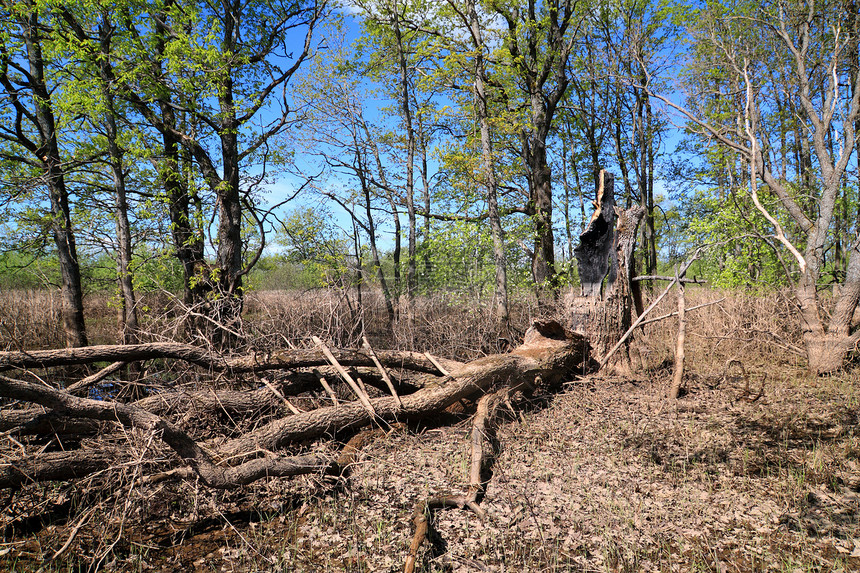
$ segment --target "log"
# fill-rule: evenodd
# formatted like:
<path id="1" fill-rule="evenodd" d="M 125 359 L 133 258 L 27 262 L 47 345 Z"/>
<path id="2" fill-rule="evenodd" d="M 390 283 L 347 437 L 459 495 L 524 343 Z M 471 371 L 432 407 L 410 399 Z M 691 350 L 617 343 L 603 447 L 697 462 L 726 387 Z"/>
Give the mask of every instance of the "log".
<path id="1" fill-rule="evenodd" d="M 529 388 L 539 377 L 543 384 L 551 385 L 581 370 L 588 359 L 588 341 L 581 335 L 566 331 L 554 321 L 535 322 L 526 334 L 524 344 L 507 354 L 490 355 L 462 365 L 450 371 L 452 379 L 426 380 L 422 389 L 407 396 L 401 396 L 402 409 L 393 397 L 372 398 L 371 403 L 378 418 L 388 421 L 421 419 L 437 415 L 456 402 L 465 398 L 474 398 L 503 385 L 516 389 Z M 250 433 L 226 443 L 220 450 L 227 456 L 234 456 L 258 448 L 278 450 L 293 442 L 316 438 L 339 431 L 356 428 L 371 423 L 371 417 L 367 410 L 357 402 L 337 406 L 321 408 L 299 415 L 275 420 Z"/>
<path id="2" fill-rule="evenodd" d="M 293 373 L 290 380 L 279 383 L 263 383 L 274 387 L 278 393 L 267 387 L 241 391 L 231 390 L 167 390 L 133 402 L 137 406 L 160 416 L 170 416 L 179 412 L 192 413 L 199 416 L 223 414 L 239 419 L 277 412 L 281 405 L 290 406 L 281 398 L 317 388 L 324 379 L 319 369 L 314 369 L 314 373 Z M 72 418 L 56 412 L 30 408 L 2 410 L 0 417 L 0 432 L 8 432 L 12 435 L 95 434 L 101 426 L 98 421 Z M 419 388 L 412 385 L 374 377 L 375 370 L 359 368 L 367 383 L 384 392 L 390 389 L 389 384 L 396 385 L 403 390 L 413 392 Z M 340 404 L 332 388 L 325 382 L 324 387 L 335 405 Z M 124 384 L 119 381 L 114 384 Z"/>
<path id="3" fill-rule="evenodd" d="M 48 481 L 66 481 L 85 477 L 108 468 L 123 461 L 122 453 L 118 450 L 111 448 L 103 448 L 98 450 L 50 452 L 15 460 L 11 463 L 0 463 L 0 489 L 9 488 L 17 488 L 28 483 Z"/>
<path id="4" fill-rule="evenodd" d="M 232 417 L 245 418 L 277 410 L 283 403 L 282 399 L 269 388 L 265 387 L 247 391 L 220 390 L 178 391 L 166 391 L 132 402 L 138 407 L 160 416 L 170 415 L 179 412 L 193 412 L 198 415 L 225 413 Z M 93 420 L 72 418 L 54 411 L 45 412 L 34 409 L 23 410 L 3 410 L 0 419 L 0 432 L 8 431 L 16 435 L 93 433 L 99 428 L 99 424 Z"/>
<path id="5" fill-rule="evenodd" d="M 126 427 L 141 429 L 159 437 L 168 446 L 198 475 L 203 484 L 213 488 L 225 489 L 248 484 L 265 477 L 283 477 L 315 472 L 338 473 L 340 469 L 336 462 L 320 456 L 273 457 L 254 459 L 235 466 L 219 466 L 200 445 L 175 425 L 135 405 L 81 398 L 47 386 L 1 378 L 0 383 L 0 396 L 29 401 L 74 416 L 106 421 L 116 421 Z M 17 476 L 16 471 L 34 482 L 39 476 L 22 471 L 17 463 L 12 463 L 12 479 Z M 47 471 L 47 480 L 62 479 Z M 77 471 L 74 477 L 81 477 L 86 467 Z"/>
<path id="6" fill-rule="evenodd" d="M 200 367 L 217 371 L 252 372 L 280 369 L 296 369 L 327 365 L 328 361 L 320 348 L 281 350 L 265 354 L 257 354 L 235 357 L 223 357 L 201 348 L 179 343 L 166 342 L 129 345 L 101 345 L 85 347 L 45 350 L 0 352 L 0 370 L 42 368 L 88 364 L 99 362 L 131 362 L 143 360 L 162 359 L 182 360 Z M 421 353 L 405 351 L 376 351 L 376 356 L 380 362 L 390 368 L 397 368 L 427 373 L 437 373 L 437 366 Z M 367 352 L 360 350 L 347 350 L 331 349 L 332 354 L 341 365 L 375 367 L 374 361 Z M 450 369 L 463 363 L 450 360 L 439 360 L 444 367 Z"/>
<path id="7" fill-rule="evenodd" d="M 45 412 L 41 409 L 27 409 L 25 410 L 3 410 L 0 416 L 0 432 L 18 436 L 27 435 L 36 435 L 51 436 L 55 434 L 61 435 L 78 434 L 95 434 L 102 425 L 97 421 L 86 419 L 80 419 L 62 415 L 55 412 Z"/>

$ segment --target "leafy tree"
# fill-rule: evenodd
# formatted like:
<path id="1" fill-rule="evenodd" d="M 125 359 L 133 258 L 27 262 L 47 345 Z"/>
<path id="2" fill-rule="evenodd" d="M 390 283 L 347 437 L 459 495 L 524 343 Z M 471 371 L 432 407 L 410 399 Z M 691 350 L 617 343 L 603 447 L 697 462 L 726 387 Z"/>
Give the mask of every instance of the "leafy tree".
<path id="1" fill-rule="evenodd" d="M 27 173 L 27 180 L 19 179 L 12 184 L 46 190 L 47 210 L 43 218 L 53 240 L 60 268 L 64 326 L 68 346 L 86 346 L 87 338 L 83 306 L 83 292 L 76 240 L 71 214 L 70 192 L 67 180 L 69 172 L 80 160 L 63 147 L 60 136 L 62 131 L 74 131 L 76 127 L 58 119 L 53 102 L 57 79 L 56 68 L 62 64 L 49 45 L 44 20 L 46 15 L 33 0 L 5 2 L 0 10 L 0 19 L 8 24 L 0 32 L 0 87 L 4 104 L 0 109 L 0 154 L 4 161 L 16 164 L 22 169 L 17 174 Z M 40 211 L 45 199 L 27 196 L 37 206 L 34 210 Z"/>
<path id="2" fill-rule="evenodd" d="M 62 105 L 84 118 L 93 136 L 92 153 L 97 159 L 95 164 L 106 167 L 109 174 L 107 182 L 100 169 L 92 170 L 86 183 L 95 188 L 109 189 L 112 196 L 112 214 L 115 223 L 110 244 L 116 260 L 116 280 L 120 296 L 118 308 L 122 342 L 129 343 L 134 342 L 138 328 L 138 315 L 132 268 L 133 246 L 128 183 L 132 163 L 128 147 L 133 145 L 132 131 L 126 127 L 126 115 L 122 100 L 118 99 L 112 85 L 113 80 L 112 63 L 115 56 L 112 40 L 115 29 L 105 9 L 94 15 L 97 19 L 92 25 L 94 36 L 88 36 L 62 4 L 53 8 L 65 17 L 59 19 L 53 35 L 55 44 L 66 60 L 66 79 Z M 68 24 L 73 29 L 67 30 L 63 24 Z"/>
<path id="3" fill-rule="evenodd" d="M 553 233 L 553 213 L 552 173 L 547 147 L 558 107 L 567 92 L 570 82 L 569 60 L 576 41 L 581 14 L 572 0 L 556 0 L 540 3 L 530 0 L 524 5 L 517 2 L 495 2 L 491 5 L 492 11 L 504 20 L 506 28 L 503 44 L 513 84 L 505 85 L 505 95 L 510 109 L 517 109 L 522 101 L 525 112 L 518 122 L 521 160 L 529 191 L 529 195 L 526 209 L 534 224 L 534 247 L 531 251 L 532 273 L 541 300 L 545 299 L 547 294 L 556 292 L 558 281 L 555 269 L 555 244 Z"/>
<path id="4" fill-rule="evenodd" d="M 261 240 L 256 253 L 245 259 L 243 229 L 245 212 L 252 215 L 262 230 L 266 213 L 256 213 L 254 192 L 266 177 L 268 140 L 288 127 L 291 118 L 287 102 L 281 100 L 279 110 L 272 99 L 279 89 L 285 95 L 288 82 L 310 52 L 312 32 L 327 6 L 315 1 L 286 4 L 264 0 L 241 3 L 179 3 L 168 1 L 151 3 L 130 2 L 119 7 L 112 21 L 115 59 L 102 66 L 118 97 L 124 99 L 164 140 L 167 173 L 162 176 L 167 185 L 174 224 L 188 228 L 188 194 L 179 183 L 185 175 L 179 171 L 179 146 L 187 152 L 217 202 L 211 218 L 218 222 L 214 264 L 205 275 L 195 275 L 210 295 L 207 307 L 212 318 L 228 327 L 240 315 L 242 303 L 242 277 L 248 273 L 260 256 L 266 241 Z M 90 31 L 98 20 L 90 10 L 78 15 L 72 7 L 63 10 L 64 18 L 82 43 L 95 34 Z M 294 29 L 304 37 L 298 54 L 294 54 L 290 43 Z M 193 236 L 180 236 L 175 237 L 179 254 L 188 242 L 197 243 Z"/>
<path id="5" fill-rule="evenodd" d="M 276 242 L 284 248 L 283 257 L 287 262 L 302 266 L 315 285 L 325 286 L 342 282 L 342 278 L 349 272 L 350 241 L 333 222 L 332 214 L 321 208 L 312 208 L 306 207 L 293 210 L 283 222 Z"/>

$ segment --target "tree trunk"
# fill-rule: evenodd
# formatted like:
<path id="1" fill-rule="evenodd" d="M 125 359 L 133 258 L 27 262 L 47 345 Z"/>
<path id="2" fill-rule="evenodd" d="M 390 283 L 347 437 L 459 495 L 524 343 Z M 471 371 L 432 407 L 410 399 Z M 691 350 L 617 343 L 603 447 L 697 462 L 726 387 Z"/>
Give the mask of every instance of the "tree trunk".
<path id="1" fill-rule="evenodd" d="M 180 142 L 177 133 L 180 129 L 173 104 L 169 99 L 169 95 L 165 95 L 158 103 L 164 129 L 160 129 L 163 147 L 163 166 L 160 174 L 167 202 L 171 234 L 176 257 L 181 264 L 183 276 L 183 302 L 188 308 L 202 304 L 211 288 L 208 275 L 205 271 L 204 244 L 202 239 L 196 231 L 190 209 L 191 199 L 189 185 L 182 168 L 191 160 L 183 161 L 180 151 Z M 162 59 L 164 55 L 166 39 L 169 33 L 163 22 L 167 21 L 167 14 L 162 14 L 155 20 L 156 36 L 155 49 L 156 57 L 153 62 L 154 72 L 158 78 L 162 75 Z M 190 335 L 196 330 L 197 321 L 189 317 L 185 327 Z"/>
<path id="2" fill-rule="evenodd" d="M 594 356 L 597 360 L 602 360 L 622 337 L 631 325 L 634 304 L 632 282 L 635 244 L 638 228 L 645 211 L 644 207 L 636 205 L 626 210 L 619 210 L 614 204 L 614 180 L 610 174 L 602 170 L 599 177 L 600 186 L 597 193 L 597 206 L 576 250 L 581 284 L 581 294 L 572 301 L 569 310 L 569 321 L 573 328 L 586 333 L 591 343 Z M 631 370 L 630 360 L 625 346 L 613 356 L 611 366 L 618 374 L 629 375 Z"/>
<path id="3" fill-rule="evenodd" d="M 839 290 L 829 322 L 826 329 L 820 313 L 820 303 L 815 282 L 811 275 L 816 266 L 808 267 L 796 289 L 796 293 L 801 309 L 801 321 L 804 343 L 807 353 L 809 372 L 818 375 L 830 373 L 842 368 L 849 353 L 860 340 L 860 332 L 853 320 L 860 296 L 860 240 L 855 240 L 848 259 L 845 279 Z"/>
<path id="4" fill-rule="evenodd" d="M 809 372 L 816 375 L 822 375 L 838 371 L 843 367 L 848 352 L 853 346 L 852 340 L 848 337 L 825 334 L 817 335 L 804 334 L 804 342 L 807 353 Z"/>
<path id="5" fill-rule="evenodd" d="M 108 84 L 104 83 L 103 88 L 105 97 L 108 101 L 108 109 L 104 121 L 114 188 L 114 201 L 115 223 L 117 234 L 116 254 L 117 270 L 117 280 L 122 298 L 122 303 L 119 311 L 121 340 L 124 345 L 136 341 L 138 326 L 137 306 L 131 269 L 131 261 L 133 252 L 126 191 L 123 152 L 118 144 L 118 132 L 116 122 L 116 114 L 113 103 L 113 95 L 109 92 Z M 109 79 L 102 76 L 103 80 Z"/>
<path id="6" fill-rule="evenodd" d="M 634 305 L 632 283 L 635 243 L 637 230 L 645 211 L 644 207 L 635 205 L 629 209 L 617 212 L 618 216 L 615 232 L 614 246 L 616 271 L 615 280 L 608 282 L 603 301 L 596 306 L 589 330 L 593 350 L 597 359 L 601 360 L 621 338 L 631 325 Z M 609 366 L 619 375 L 630 376 L 632 369 L 626 344 L 616 354 Z"/>
<path id="7" fill-rule="evenodd" d="M 532 272 L 535 283 L 539 303 L 548 304 L 556 299 L 558 292 L 558 282 L 555 268 L 553 227 L 552 218 L 552 191 L 551 170 L 547 161 L 545 143 L 534 137 L 530 143 L 531 155 L 529 163 L 530 177 L 530 202 L 535 230 L 535 240 L 532 259 Z"/>
<path id="8" fill-rule="evenodd" d="M 507 281 L 507 264 L 504 240 L 504 232 L 499 211 L 497 193 L 497 183 L 495 169 L 486 90 L 486 72 L 483 52 L 485 48 L 482 37 L 474 0 L 468 0 L 468 23 L 475 50 L 475 76 L 476 112 L 480 127 L 482 155 L 482 171 L 487 193 L 488 214 L 493 244 L 493 256 L 495 272 L 495 317 L 499 326 L 500 336 L 508 338 L 510 329 Z"/>
<path id="9" fill-rule="evenodd" d="M 370 188 L 366 178 L 366 174 L 362 169 L 358 173 L 359 180 L 364 198 L 365 213 L 367 221 L 367 230 L 371 251 L 371 256 L 383 294 L 388 320 L 388 329 L 391 334 L 394 335 L 395 314 L 395 310 L 390 290 L 380 260 L 376 236 L 376 227 L 372 212 L 371 197 Z M 362 161 L 360 157 L 355 157 L 361 166 Z M 355 154 L 358 156 L 358 150 Z"/>
<path id="10" fill-rule="evenodd" d="M 408 308 L 407 313 L 407 319 L 410 323 L 410 335 L 412 334 L 411 323 L 413 316 L 412 304 L 415 293 L 416 279 L 416 234 L 417 230 L 416 213 L 414 202 L 414 159 L 416 148 L 416 140 L 413 122 L 413 115 L 410 103 L 410 83 L 408 73 L 408 65 L 400 27 L 400 13 L 396 10 L 392 15 L 393 30 L 395 37 L 400 77 L 400 107 L 406 131 L 407 154 L 405 169 L 405 195 L 408 223 L 408 238 L 406 291 Z"/>
<path id="11" fill-rule="evenodd" d="M 558 295 L 558 278 L 555 267 L 552 209 L 552 172 L 547 157 L 547 144 L 556 111 L 570 84 L 568 61 L 574 43 L 573 39 L 579 28 L 574 22 L 581 15 L 569 0 L 541 5 L 538 10 L 533 2 L 528 11 L 498 3 L 492 4 L 492 9 L 505 20 L 507 25 L 504 46 L 510 52 L 509 64 L 517 78 L 516 84 L 524 89 L 528 107 L 529 121 L 520 130 L 520 152 L 529 189 L 529 197 L 526 212 L 531 218 L 534 231 L 534 248 L 530 250 L 532 273 L 539 304 L 543 306 L 555 302 Z"/>
<path id="12" fill-rule="evenodd" d="M 223 173 L 221 180 L 213 190 L 218 198 L 218 242 L 216 255 L 219 291 L 213 305 L 212 316 L 219 325 L 213 333 L 214 344 L 231 346 L 242 313 L 244 293 L 242 286 L 243 266 L 242 218 L 243 210 L 240 188 L 240 156 L 238 139 L 240 126 L 237 116 L 233 90 L 233 69 L 222 70 L 219 80 L 219 94 L 220 122 L 218 131 L 221 145 L 221 166 Z M 233 28 L 238 25 L 238 2 L 235 8 L 227 9 L 222 44 L 224 51 L 232 50 L 237 42 Z"/>
<path id="13" fill-rule="evenodd" d="M 67 346 L 79 347 L 88 345 L 83 308 L 83 294 L 79 264 L 70 212 L 69 199 L 62 159 L 57 138 L 56 125 L 52 101 L 46 83 L 38 9 L 30 5 L 30 10 L 18 20 L 26 48 L 30 74 L 28 86 L 32 93 L 34 108 L 35 122 L 38 127 L 38 147 L 35 151 L 42 164 L 49 193 L 51 218 L 50 225 L 59 260 L 63 301 L 63 317 Z"/>
<path id="14" fill-rule="evenodd" d="M 674 369 L 672 382 L 668 394 L 668 398 L 674 400 L 678 398 L 683 381 L 685 366 L 686 311 L 685 288 L 684 283 L 678 273 L 676 268 L 677 295 L 678 332 L 676 340 Z"/>

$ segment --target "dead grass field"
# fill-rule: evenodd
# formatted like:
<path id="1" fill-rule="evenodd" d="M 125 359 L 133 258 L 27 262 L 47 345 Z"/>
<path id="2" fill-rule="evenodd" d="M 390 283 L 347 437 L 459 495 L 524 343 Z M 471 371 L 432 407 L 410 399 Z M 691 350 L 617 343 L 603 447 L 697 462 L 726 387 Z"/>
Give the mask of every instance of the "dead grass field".
<path id="1" fill-rule="evenodd" d="M 688 373 L 681 399 L 669 404 L 661 397 L 671 377 L 672 319 L 651 325 L 637 338 L 633 354 L 640 367 L 634 379 L 585 377 L 569 381 L 560 394 L 536 397 L 526 408 L 510 416 L 499 431 L 501 449 L 483 505 L 490 519 L 482 525 L 472 513 L 456 510 L 436 513 L 436 537 L 422 548 L 420 571 L 716 571 L 860 571 L 860 383 L 856 368 L 834 377 L 810 378 L 792 348 L 798 341 L 789 301 L 778 295 L 757 298 L 690 288 L 689 306 L 724 297 L 724 302 L 691 313 L 687 339 Z M 0 570 L 7 571 L 401 571 L 411 536 L 411 515 L 415 501 L 444 492 L 459 493 L 467 486 L 469 418 L 453 417 L 394 431 L 365 448 L 347 483 L 312 476 L 267 481 L 235 491 L 219 492 L 188 482 L 140 483 L 150 460 L 169 453 L 150 437 L 131 432 L 116 446 L 124 452 L 112 469 L 73 484 L 31 484 L 16 491 L 0 490 Z M 316 302 L 317 314 L 302 297 L 268 294 L 249 304 L 246 329 L 256 329 L 258 344 L 347 328 L 350 315 L 329 299 Z M 457 306 L 428 301 L 422 330 L 401 335 L 419 348 L 466 359 L 491 350 L 493 340 L 475 325 L 485 320 L 480 307 L 472 308 L 474 319 Z M 749 373 L 754 401 L 744 400 L 744 379 L 725 362 L 740 359 Z M 516 317 L 524 326 L 534 313 L 522 304 Z M 305 444 L 308 452 L 332 447 L 328 440 Z M 0 452 L 16 448 L 7 436 Z M 667 314 L 675 303 L 665 300 Z"/>

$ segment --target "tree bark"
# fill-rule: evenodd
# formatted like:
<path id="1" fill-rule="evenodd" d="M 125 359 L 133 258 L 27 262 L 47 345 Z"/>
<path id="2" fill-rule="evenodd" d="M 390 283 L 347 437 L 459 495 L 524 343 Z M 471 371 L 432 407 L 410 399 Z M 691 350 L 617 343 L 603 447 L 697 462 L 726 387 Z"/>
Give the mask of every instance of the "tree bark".
<path id="1" fill-rule="evenodd" d="M 108 468 L 112 465 L 122 463 L 123 459 L 120 450 L 102 448 L 98 450 L 55 452 L 44 453 L 16 460 L 12 463 L 0 464 L 0 489 L 9 488 L 18 488 L 28 483 L 51 481 L 66 481 L 85 477 Z"/>
<path id="2" fill-rule="evenodd" d="M 413 318 L 413 300 L 415 295 L 416 281 L 417 222 L 414 200 L 414 160 L 416 148 L 416 138 L 413 123 L 413 115 L 411 103 L 409 69 L 403 35 L 400 26 L 400 11 L 395 1 L 390 21 L 394 35 L 399 75 L 400 101 L 401 115 L 406 131 L 405 197 L 407 213 L 408 234 L 406 291 L 408 308 L 407 313 L 407 321 L 409 321 L 409 334 L 412 334 L 411 322 Z"/>
<path id="3" fill-rule="evenodd" d="M 685 364 L 686 309 L 685 290 L 685 286 L 680 276 L 676 272 L 677 294 L 678 329 L 676 341 L 674 369 L 672 382 L 668 394 L 668 398 L 674 400 L 678 398 L 683 380 Z"/>
<path id="4" fill-rule="evenodd" d="M 168 207 L 171 234 L 176 257 L 181 264 L 183 275 L 183 301 L 186 306 L 193 307 L 200 305 L 211 290 L 211 286 L 206 269 L 203 236 L 195 229 L 191 209 L 191 193 L 184 169 L 190 161 L 183 160 L 180 150 L 181 138 L 177 135 L 184 129 L 179 123 L 169 91 L 164 90 L 157 101 L 164 129 L 160 129 L 164 154 L 160 174 Z M 155 56 L 152 61 L 154 77 L 160 78 L 163 74 L 162 61 L 165 57 L 166 43 L 170 32 L 164 23 L 169 21 L 167 12 L 172 4 L 171 0 L 165 4 L 165 11 L 154 18 L 155 30 Z M 189 317 L 186 327 L 189 334 L 194 332 L 197 321 Z"/>
<path id="5" fill-rule="evenodd" d="M 607 287 L 602 301 L 596 305 L 589 329 L 593 350 L 597 359 L 602 360 L 613 346 L 618 342 L 631 325 L 634 305 L 631 279 L 633 274 L 633 255 L 638 227 L 645 213 L 645 207 L 635 205 L 629 209 L 621 211 L 616 209 L 619 218 L 615 230 L 614 246 L 616 273 L 615 279 L 607 283 Z M 626 343 L 608 365 L 618 374 L 628 376 L 633 372 Z"/>

